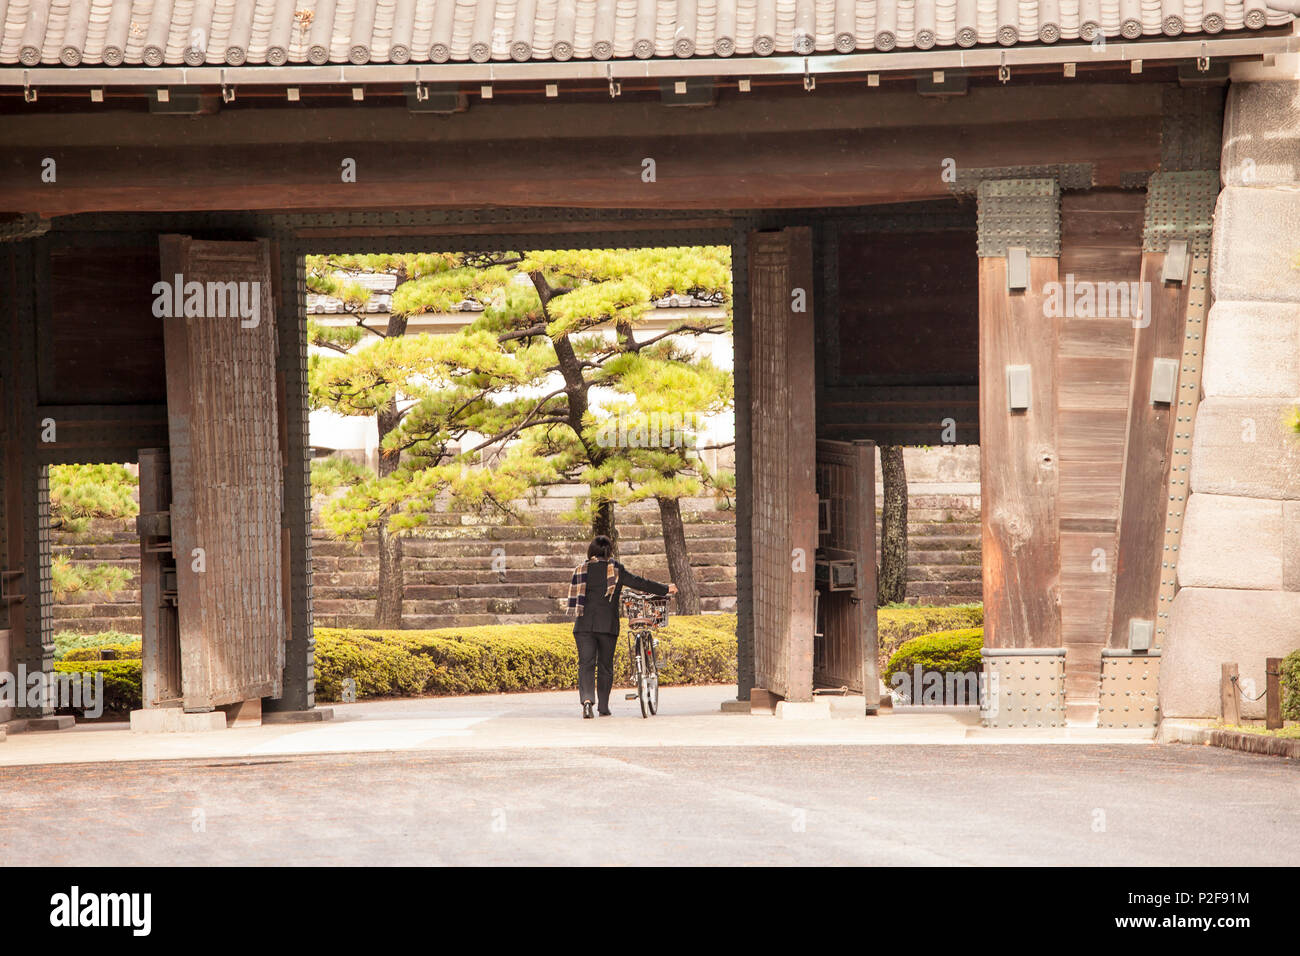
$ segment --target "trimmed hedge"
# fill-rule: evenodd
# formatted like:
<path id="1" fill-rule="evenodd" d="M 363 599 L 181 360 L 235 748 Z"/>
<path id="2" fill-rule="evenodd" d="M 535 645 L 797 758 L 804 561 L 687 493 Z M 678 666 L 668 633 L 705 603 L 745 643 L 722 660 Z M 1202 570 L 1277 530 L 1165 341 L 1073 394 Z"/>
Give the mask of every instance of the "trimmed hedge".
<path id="1" fill-rule="evenodd" d="M 92 634 L 82 634 L 70 631 L 58 632 L 54 638 L 55 651 L 54 656 L 55 661 L 63 660 L 74 650 L 91 648 L 139 645 L 141 636 L 112 630 Z"/>
<path id="2" fill-rule="evenodd" d="M 942 607 L 936 606 L 890 606 L 880 608 L 877 613 L 879 644 L 879 661 L 881 672 L 884 672 L 892 655 L 907 641 L 914 638 L 941 632 L 983 627 L 983 609 L 980 603 Z"/>
<path id="3" fill-rule="evenodd" d="M 462 627 L 431 630 L 316 629 L 316 698 L 324 703 L 341 699 L 343 678 L 355 680 L 358 698 L 514 692 L 576 688 L 577 656 L 570 623 Z M 957 669 L 979 670 L 983 612 L 979 604 L 948 607 L 887 607 L 878 611 L 883 680 L 920 662 L 927 669 L 945 670 L 949 659 Z M 736 615 L 706 615 L 672 619 L 659 636 L 661 682 L 666 686 L 736 682 Z M 97 635 L 57 634 L 55 670 L 68 673 L 100 670 L 105 674 L 106 709 L 119 714 L 141 707 L 140 644 L 137 636 L 114 632 Z M 1284 680 L 1285 707 L 1300 707 L 1300 659 L 1299 651 L 1284 664 L 1296 677 Z M 626 682 L 628 671 L 626 631 L 618 642 L 615 665 L 616 682 Z M 122 658 L 103 662 L 101 648 L 115 650 Z"/>
<path id="4" fill-rule="evenodd" d="M 430 630 L 370 630 L 316 629 L 316 698 L 322 702 L 341 700 L 343 679 L 355 680 L 357 698 L 447 695 L 569 689 L 577 687 L 577 653 L 570 623 L 484 626 Z M 663 685 L 736 682 L 736 616 L 709 615 L 674 619 L 659 633 L 660 679 Z M 626 629 L 620 637 L 614 666 L 616 682 L 625 681 L 628 673 Z"/>
<path id="5" fill-rule="evenodd" d="M 104 682 L 104 694 L 103 709 L 105 714 L 124 715 L 142 707 L 142 662 L 138 659 L 104 661 L 68 660 L 56 662 L 54 666 L 55 673 L 102 673 Z"/>
<path id="6" fill-rule="evenodd" d="M 982 670 L 983 627 L 947 631 L 924 635 L 907 641 L 892 655 L 882 676 L 887 685 L 895 673 L 909 673 L 919 664 L 923 672 L 934 671 L 945 673 L 964 673 Z"/>
<path id="7" fill-rule="evenodd" d="M 63 661 L 95 661 L 115 659 L 139 659 L 142 655 L 142 643 L 137 641 L 132 643 L 116 644 L 103 644 L 96 646 L 76 648 L 68 651 L 63 657 Z"/>
<path id="8" fill-rule="evenodd" d="M 1280 680 L 1282 696 L 1282 714 L 1285 719 L 1300 721 L 1300 648 L 1283 659 L 1280 670 Z"/>

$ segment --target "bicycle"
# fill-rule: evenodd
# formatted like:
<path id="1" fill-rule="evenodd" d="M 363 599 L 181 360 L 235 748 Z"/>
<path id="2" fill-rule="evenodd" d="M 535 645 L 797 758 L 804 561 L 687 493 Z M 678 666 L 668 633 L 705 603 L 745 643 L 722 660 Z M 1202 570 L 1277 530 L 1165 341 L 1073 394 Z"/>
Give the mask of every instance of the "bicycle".
<path id="1" fill-rule="evenodd" d="M 649 595 L 634 591 L 625 590 L 622 595 L 620 610 L 628 617 L 629 656 L 631 663 L 631 673 L 637 692 L 625 694 L 628 700 L 639 699 L 643 719 L 656 714 L 658 709 L 658 697 L 657 640 L 653 633 L 666 624 L 669 613 L 668 606 L 669 598 Z"/>

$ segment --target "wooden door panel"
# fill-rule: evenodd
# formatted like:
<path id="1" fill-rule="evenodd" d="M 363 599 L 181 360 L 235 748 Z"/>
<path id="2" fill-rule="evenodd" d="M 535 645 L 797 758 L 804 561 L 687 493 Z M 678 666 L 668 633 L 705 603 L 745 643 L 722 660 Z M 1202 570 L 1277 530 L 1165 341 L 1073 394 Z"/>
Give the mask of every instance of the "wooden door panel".
<path id="1" fill-rule="evenodd" d="M 878 677 L 876 609 L 874 442 L 817 441 L 817 485 L 819 498 L 828 512 L 826 525 L 820 536 L 820 545 L 829 551 L 851 553 L 857 560 L 856 588 L 843 591 L 821 590 L 819 602 L 819 635 L 814 644 L 814 681 L 817 687 L 847 687 L 850 692 L 866 694 L 869 711 L 875 709 Z"/>
<path id="2" fill-rule="evenodd" d="M 751 362 L 753 613 L 755 685 L 790 700 L 809 700 L 812 692 L 814 562 L 817 539 L 817 502 L 815 486 L 815 376 L 812 247 L 811 229 L 802 227 L 750 234 L 749 277 L 752 307 Z"/>
<path id="3" fill-rule="evenodd" d="M 184 707 L 188 710 L 203 710 L 247 699 L 281 695 L 284 654 L 284 631 L 281 561 L 282 462 L 278 444 L 275 324 L 273 320 L 270 251 L 268 242 L 207 242 L 166 235 L 160 240 L 163 282 L 201 283 L 205 314 L 165 318 L 169 438 L 172 482 L 171 529 L 177 568 L 178 615 Z M 250 318 L 219 305 L 227 283 L 235 283 L 237 295 L 258 308 Z M 215 284 L 217 296 L 206 295 Z"/>

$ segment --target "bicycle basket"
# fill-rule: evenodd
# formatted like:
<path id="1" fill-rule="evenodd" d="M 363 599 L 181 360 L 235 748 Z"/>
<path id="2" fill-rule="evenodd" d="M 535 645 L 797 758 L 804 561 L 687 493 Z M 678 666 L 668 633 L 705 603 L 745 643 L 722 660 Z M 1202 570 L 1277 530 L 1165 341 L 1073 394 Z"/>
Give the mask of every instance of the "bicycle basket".
<path id="1" fill-rule="evenodd" d="M 621 599 L 621 610 L 630 622 L 656 627 L 664 626 L 668 618 L 668 598 L 644 594 L 636 591 L 624 590 Z"/>

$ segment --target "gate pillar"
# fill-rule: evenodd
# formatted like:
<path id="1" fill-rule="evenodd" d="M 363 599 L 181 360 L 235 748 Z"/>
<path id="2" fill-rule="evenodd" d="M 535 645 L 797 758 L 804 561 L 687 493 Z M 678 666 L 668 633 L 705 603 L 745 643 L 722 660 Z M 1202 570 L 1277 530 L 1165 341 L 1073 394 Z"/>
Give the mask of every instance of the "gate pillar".
<path id="1" fill-rule="evenodd" d="M 985 720 L 993 726 L 1056 725 L 1063 721 L 1063 702 L 1059 682 L 1048 681 L 1046 694 L 1024 697 L 1010 692 L 1030 675 L 1024 669 L 1042 670 L 1042 656 L 1063 656 L 1059 599 L 1060 557 L 1058 519 L 1057 359 L 1059 327 L 1045 306 L 1048 284 L 1057 282 L 1060 247 L 1060 189 L 1055 179 L 986 180 L 978 188 L 981 484 L 981 507 L 986 660 L 989 691 Z M 1007 651 L 1030 648 L 1036 653 L 1013 655 Z"/>

